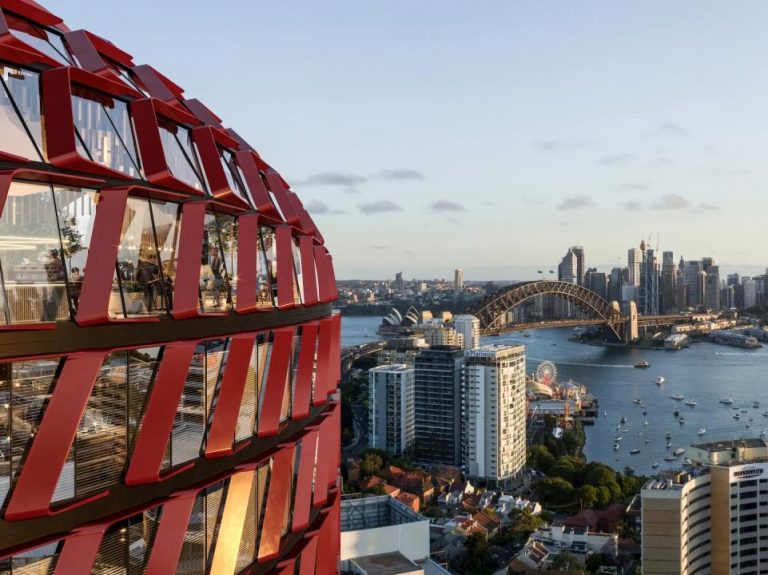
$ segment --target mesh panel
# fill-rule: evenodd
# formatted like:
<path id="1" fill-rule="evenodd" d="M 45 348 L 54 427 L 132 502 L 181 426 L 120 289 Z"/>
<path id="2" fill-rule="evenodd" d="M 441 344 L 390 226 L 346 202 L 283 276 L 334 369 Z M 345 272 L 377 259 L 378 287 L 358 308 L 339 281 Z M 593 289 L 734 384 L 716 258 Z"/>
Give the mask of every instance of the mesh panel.
<path id="1" fill-rule="evenodd" d="M 220 514 L 223 489 L 223 482 L 212 486 L 206 489 L 205 503 L 206 513 L 205 517 L 206 557 L 206 565 L 210 564 L 210 559 Z"/>
<path id="2" fill-rule="evenodd" d="M 288 531 L 291 520 L 293 508 L 293 503 L 295 495 L 296 481 L 296 475 L 298 472 L 298 464 L 299 460 L 298 453 L 299 449 L 294 449 L 291 464 L 292 473 L 290 474 L 289 479 L 290 485 L 287 496 L 288 500 L 285 506 L 285 512 L 281 529 L 281 535 L 285 535 Z"/>
<path id="3" fill-rule="evenodd" d="M 142 575 L 146 570 L 146 565 L 149 557 L 158 525 L 158 515 L 162 516 L 158 508 L 154 508 L 139 516 L 131 519 L 127 528 L 127 555 L 126 559 L 127 563 L 127 572 L 131 575 Z"/>
<path id="4" fill-rule="evenodd" d="M 15 575 L 47 575 L 53 572 L 60 548 L 58 541 L 50 544 L 22 553 L 13 556 L 10 562 L 12 567 L 12 572 Z M 0 574 L 4 575 L 12 573 L 8 569 L 7 559 L 0 564 Z"/>
<path id="5" fill-rule="evenodd" d="M 127 561 L 128 543 L 128 529 L 124 526 L 115 526 L 105 533 L 98 551 L 94 565 L 93 572 L 102 575 L 128 575 L 128 571 L 126 567 Z"/>
<path id="6" fill-rule="evenodd" d="M 200 493 L 195 500 L 190 517 L 184 542 L 182 546 L 177 569 L 177 574 L 188 575 L 198 575 L 205 572 L 206 515 L 205 517 L 206 496 Z"/>
<path id="7" fill-rule="evenodd" d="M 151 383 L 155 375 L 160 348 L 144 348 L 128 351 L 128 375 L 127 398 L 128 424 L 128 445 L 131 447 L 139 427 Z"/>
<path id="8" fill-rule="evenodd" d="M 286 375 L 286 379 L 284 387 L 284 393 L 281 408 L 280 422 L 286 420 L 289 416 L 291 411 L 293 383 L 295 379 L 295 372 L 294 370 L 298 355 L 296 350 L 298 338 L 295 335 L 291 343 L 292 349 L 288 364 L 288 369 Z"/>
<path id="9" fill-rule="evenodd" d="M 259 394 L 258 412 L 260 415 L 263 402 L 265 386 L 270 362 L 272 346 L 271 333 L 268 335 L 259 335 L 257 341 L 259 342 L 258 347 L 258 373 L 257 371 L 259 386 L 258 392 Z"/>
<path id="10" fill-rule="evenodd" d="M 255 559 L 256 555 L 256 538 L 258 522 L 257 516 L 258 512 L 258 475 L 257 480 L 253 482 L 241 538 L 236 567 L 236 573 L 248 567 Z"/>
<path id="11" fill-rule="evenodd" d="M 257 469 L 257 479 L 256 483 L 257 487 L 257 493 L 255 509 L 255 519 L 257 527 L 257 542 L 260 540 L 262 527 L 263 527 L 264 509 L 266 504 L 266 494 L 269 486 L 270 470 L 271 472 L 270 464 L 266 464 Z"/>
<path id="12" fill-rule="evenodd" d="M 167 465 L 175 466 L 199 457 L 206 421 L 206 404 L 207 406 L 205 368 L 205 344 L 200 344 L 196 348 L 186 379 L 175 418 L 167 453 Z"/>
<path id="13" fill-rule="evenodd" d="M 237 424 L 235 436 L 236 441 L 240 441 L 250 437 L 254 432 L 256 416 L 258 392 L 258 373 L 257 369 L 258 359 L 258 349 L 255 344 L 252 350 L 241 403 Z"/>

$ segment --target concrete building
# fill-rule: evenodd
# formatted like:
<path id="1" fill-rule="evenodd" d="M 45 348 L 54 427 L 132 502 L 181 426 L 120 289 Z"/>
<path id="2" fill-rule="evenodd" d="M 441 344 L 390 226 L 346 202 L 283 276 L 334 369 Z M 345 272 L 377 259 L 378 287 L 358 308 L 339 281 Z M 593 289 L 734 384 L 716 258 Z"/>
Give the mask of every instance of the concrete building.
<path id="1" fill-rule="evenodd" d="M 651 249 L 644 241 L 641 244 L 640 249 L 642 256 L 642 261 L 640 271 L 640 283 L 638 293 L 638 306 L 640 314 L 649 315 L 658 315 L 659 311 L 659 299 L 660 267 L 655 250 Z"/>
<path id="2" fill-rule="evenodd" d="M 416 331 L 421 331 L 424 335 L 424 339 L 429 346 L 454 346 L 463 347 L 464 343 L 464 336 L 454 328 L 442 322 L 434 322 L 432 323 L 415 327 Z"/>
<path id="3" fill-rule="evenodd" d="M 395 293 L 405 293 L 405 285 L 403 277 L 403 272 L 401 271 L 396 273 L 395 278 Z"/>
<path id="4" fill-rule="evenodd" d="M 640 278 L 643 255 L 642 251 L 638 248 L 629 248 L 627 259 L 629 272 L 628 283 L 631 285 L 639 287 L 640 285 Z"/>
<path id="5" fill-rule="evenodd" d="M 414 393 L 415 370 L 403 364 L 391 364 L 369 369 L 369 446 L 394 454 L 402 454 L 413 446 L 415 430 Z"/>
<path id="6" fill-rule="evenodd" d="M 755 280 L 750 277 L 742 277 L 742 288 L 743 292 L 742 301 L 742 306 L 745 310 L 757 304 L 757 293 Z"/>
<path id="7" fill-rule="evenodd" d="M 462 269 L 455 269 L 454 276 L 454 289 L 456 293 L 460 293 L 463 289 L 464 281 L 464 273 Z"/>
<path id="8" fill-rule="evenodd" d="M 677 267 L 674 261 L 674 254 L 670 251 L 665 251 L 662 255 L 662 263 L 660 289 L 661 291 L 661 311 L 665 313 L 673 309 L 677 308 Z"/>
<path id="9" fill-rule="evenodd" d="M 703 269 L 703 264 L 701 260 L 690 260 L 684 262 L 682 277 L 682 283 L 686 288 L 686 292 L 687 306 L 695 308 L 704 305 L 704 278 L 707 276 Z"/>
<path id="10" fill-rule="evenodd" d="M 464 352 L 458 347 L 434 347 L 423 351 L 415 360 L 415 458 L 420 462 L 432 464 L 445 464 L 457 466 L 461 465 L 461 441 L 462 437 L 461 402 L 462 369 L 464 365 Z"/>
<path id="11" fill-rule="evenodd" d="M 713 258 L 703 258 L 701 263 L 706 274 L 704 281 L 704 291 L 703 304 L 706 309 L 717 310 L 721 309 L 720 292 L 720 281 L 719 266 L 716 265 Z"/>
<path id="12" fill-rule="evenodd" d="M 526 441 L 525 355 L 523 346 L 490 345 L 466 352 L 463 389 L 464 399 L 464 463 L 468 477 L 485 480 L 492 484 L 502 484 L 517 475 L 525 464 Z"/>
<path id="13" fill-rule="evenodd" d="M 463 349 L 472 349 L 477 348 L 480 344 L 480 323 L 479 319 L 471 315 L 458 315 L 454 317 L 454 329 L 463 336 Z"/>
<path id="14" fill-rule="evenodd" d="M 586 267 L 585 260 L 585 251 L 583 246 L 573 246 L 571 249 L 576 258 L 576 280 L 579 285 L 586 285 L 585 282 Z"/>
<path id="15" fill-rule="evenodd" d="M 694 575 L 700 573 L 744 575 L 763 573 L 768 569 L 768 455 L 768 446 L 763 439 L 747 439 L 696 445 L 689 449 L 691 460 L 705 467 L 694 468 L 694 475 L 684 473 L 648 482 L 642 489 L 642 562 L 644 575 Z"/>

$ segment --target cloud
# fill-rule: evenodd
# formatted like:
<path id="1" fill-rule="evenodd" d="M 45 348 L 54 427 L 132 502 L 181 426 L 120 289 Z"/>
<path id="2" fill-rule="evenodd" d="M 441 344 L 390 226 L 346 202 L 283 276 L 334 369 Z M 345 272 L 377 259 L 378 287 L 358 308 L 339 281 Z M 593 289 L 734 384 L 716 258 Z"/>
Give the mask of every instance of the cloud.
<path id="1" fill-rule="evenodd" d="M 389 248 L 388 246 L 382 245 L 375 245 L 370 248 L 374 250 L 381 251 L 388 250 Z"/>
<path id="2" fill-rule="evenodd" d="M 570 211 L 590 207 L 595 205 L 594 201 L 591 197 L 584 195 L 577 196 L 566 197 L 558 206 L 557 210 L 564 211 Z"/>
<path id="3" fill-rule="evenodd" d="M 629 211 L 639 211 L 643 209 L 643 205 L 639 202 L 632 200 L 628 200 L 630 201 L 622 202 L 621 204 L 623 208 Z"/>
<path id="4" fill-rule="evenodd" d="M 652 204 L 651 207 L 658 210 L 670 210 L 687 208 L 690 206 L 689 201 L 677 194 L 672 193 L 660 196 L 657 201 Z"/>
<path id="5" fill-rule="evenodd" d="M 579 143 L 552 138 L 552 139 L 539 140 L 533 143 L 533 146 L 542 151 L 549 152 L 565 151 L 575 149 L 581 146 Z"/>
<path id="6" fill-rule="evenodd" d="M 337 209 L 333 209 L 327 204 L 319 200 L 314 199 L 307 202 L 304 206 L 309 213 L 316 215 L 324 214 L 333 215 L 337 215 L 346 213 L 345 211 Z"/>
<path id="7" fill-rule="evenodd" d="M 599 161 L 600 164 L 606 166 L 625 164 L 632 162 L 635 157 L 629 154 L 623 153 L 604 157 Z"/>
<path id="8" fill-rule="evenodd" d="M 489 201 L 490 200 L 486 200 L 482 202 L 482 205 L 487 206 L 494 206 L 496 205 L 495 202 Z"/>
<path id="9" fill-rule="evenodd" d="M 389 200 L 381 200 L 375 202 L 360 204 L 358 207 L 361 213 L 366 214 L 373 214 L 380 213 L 404 211 L 402 207 L 395 203 Z"/>
<path id="10" fill-rule="evenodd" d="M 719 210 L 719 207 L 715 205 L 707 203 L 702 203 L 697 206 L 697 209 L 705 211 L 708 211 Z"/>
<path id="11" fill-rule="evenodd" d="M 305 186 L 346 186 L 351 187 L 365 183 L 367 178 L 353 173 L 337 172 L 323 172 L 311 175 L 300 183 Z"/>
<path id="12" fill-rule="evenodd" d="M 688 130 L 682 126 L 672 121 L 666 121 L 661 123 L 655 131 L 655 135 L 660 136 L 670 136 L 680 138 L 686 138 L 690 136 L 690 134 Z"/>
<path id="13" fill-rule="evenodd" d="M 455 212 L 463 212 L 467 210 L 464 207 L 458 203 L 446 200 L 439 200 L 432 203 L 429 207 L 432 211 L 440 213 Z"/>
<path id="14" fill-rule="evenodd" d="M 667 156 L 657 156 L 650 160 L 650 164 L 661 166 L 671 166 L 675 164 L 674 160 Z"/>
<path id="15" fill-rule="evenodd" d="M 650 190 L 650 184 L 646 182 L 628 182 L 621 184 L 618 188 L 619 190 L 640 191 L 646 191 Z"/>
<path id="16" fill-rule="evenodd" d="M 524 202 L 533 205 L 542 205 L 546 203 L 546 199 L 540 196 L 524 195 L 522 198 Z"/>
<path id="17" fill-rule="evenodd" d="M 749 175 L 753 172 L 747 168 L 724 168 L 710 167 L 704 169 L 703 172 L 708 175 L 717 176 L 742 176 Z"/>
<path id="18" fill-rule="evenodd" d="M 400 181 L 419 180 L 424 180 L 425 178 L 424 174 L 416 170 L 410 169 L 385 169 L 371 176 L 370 179 L 381 180 L 396 180 Z"/>

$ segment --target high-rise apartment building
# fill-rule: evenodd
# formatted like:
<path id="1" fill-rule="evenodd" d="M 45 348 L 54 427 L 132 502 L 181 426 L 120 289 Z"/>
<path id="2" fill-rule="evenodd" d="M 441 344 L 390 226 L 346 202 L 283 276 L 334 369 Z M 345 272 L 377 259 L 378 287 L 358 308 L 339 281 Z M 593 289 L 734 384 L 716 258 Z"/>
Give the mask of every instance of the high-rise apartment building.
<path id="1" fill-rule="evenodd" d="M 609 296 L 608 291 L 608 286 L 609 278 L 605 273 L 599 272 L 594 268 L 590 268 L 585 272 L 584 281 L 584 286 L 601 296 L 602 298 L 607 300 Z"/>
<path id="2" fill-rule="evenodd" d="M 491 484 L 503 484 L 518 474 L 525 464 L 526 442 L 525 350 L 523 346 L 490 345 L 466 352 L 464 369 L 463 396 L 464 408 L 463 412 L 464 456 L 465 473 L 470 477 L 486 480 Z"/>
<path id="3" fill-rule="evenodd" d="M 757 304 L 757 294 L 756 283 L 754 279 L 744 275 L 742 278 L 742 306 L 745 310 Z"/>
<path id="4" fill-rule="evenodd" d="M 685 286 L 687 305 L 695 308 L 704 305 L 704 288 L 706 273 L 703 269 L 703 264 L 701 260 L 690 260 L 684 262 L 682 282 Z"/>
<path id="5" fill-rule="evenodd" d="M 715 575 L 757 575 L 768 570 L 768 470 L 768 446 L 763 439 L 747 439 L 704 444 L 690 447 L 689 458 L 704 466 L 695 468 L 692 474 L 684 473 L 650 481 L 641 490 L 642 554 L 643 575 L 693 575 L 703 573 Z"/>
<path id="6" fill-rule="evenodd" d="M 464 365 L 464 353 L 459 347 L 435 347 L 423 351 L 415 359 L 415 431 L 414 454 L 417 461 L 429 464 L 445 464 L 459 466 L 461 462 L 462 421 L 461 417 L 462 395 L 462 369 Z"/>
<path id="7" fill-rule="evenodd" d="M 456 293 L 460 293 L 463 289 L 464 281 L 464 273 L 462 269 L 455 269 L 454 276 L 454 289 Z"/>
<path id="8" fill-rule="evenodd" d="M 457 331 L 454 327 L 441 322 L 433 322 L 418 328 L 423 332 L 425 341 L 430 346 L 455 346 L 464 347 L 464 338 L 462 333 Z"/>
<path id="9" fill-rule="evenodd" d="M 0 451 L 0 572 L 7 574 L 175 573 L 186 575 L 284 572 L 285 564 L 308 573 L 336 574 L 339 549 L 339 317 L 330 313 L 336 294 L 332 263 L 322 237 L 296 195 L 274 168 L 202 103 L 184 95 L 182 88 L 148 65 L 136 65 L 129 54 L 96 34 L 70 28 L 36 1 L 0 2 L 0 237 Z M 169 45 L 166 62 L 189 55 L 182 47 Z"/>
<path id="10" fill-rule="evenodd" d="M 405 285 L 403 277 L 403 272 L 401 271 L 395 274 L 395 289 L 396 293 L 400 293 L 401 294 L 405 292 Z"/>
<path id="11" fill-rule="evenodd" d="M 586 272 L 585 253 L 583 246 L 573 246 L 571 250 L 576 257 L 576 282 L 580 285 L 585 285 L 585 274 Z"/>
<path id="12" fill-rule="evenodd" d="M 474 349 L 480 345 L 480 323 L 479 319 L 471 315 L 458 315 L 454 317 L 454 326 L 457 332 L 463 336 L 463 349 Z"/>
<path id="13" fill-rule="evenodd" d="M 563 282 L 576 283 L 578 282 L 578 259 L 572 248 L 569 248 L 566 254 L 562 259 L 560 264 L 558 266 L 558 280 Z"/>
<path id="14" fill-rule="evenodd" d="M 623 274 L 623 268 L 617 267 L 612 268 L 608 284 L 608 301 L 614 301 L 621 302 L 622 300 Z"/>
<path id="15" fill-rule="evenodd" d="M 707 273 L 704 282 L 703 306 L 708 309 L 713 310 L 718 310 L 721 308 L 720 295 L 720 281 L 719 266 L 717 266 L 713 258 L 709 257 L 702 259 L 702 263 L 703 271 Z"/>
<path id="16" fill-rule="evenodd" d="M 643 254 L 640 248 L 630 248 L 628 251 L 628 268 L 629 272 L 628 283 L 633 286 L 640 287 L 640 278 Z"/>
<path id="17" fill-rule="evenodd" d="M 415 369 L 403 364 L 391 364 L 369 369 L 369 445 L 395 455 L 403 454 L 413 447 L 415 432 L 415 397 L 414 393 Z"/>

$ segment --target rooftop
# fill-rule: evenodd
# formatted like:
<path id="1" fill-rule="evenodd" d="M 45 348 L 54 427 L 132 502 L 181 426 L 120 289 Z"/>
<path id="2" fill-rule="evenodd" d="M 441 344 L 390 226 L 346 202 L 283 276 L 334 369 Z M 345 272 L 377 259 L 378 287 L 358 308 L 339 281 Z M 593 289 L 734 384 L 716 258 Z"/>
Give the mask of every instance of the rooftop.
<path id="1" fill-rule="evenodd" d="M 413 367 L 409 367 L 405 364 L 387 364 L 372 368 L 368 371 L 375 372 L 384 372 L 389 373 L 398 372 L 413 371 Z"/>
<path id="2" fill-rule="evenodd" d="M 415 573 L 423 573 L 422 569 L 399 552 L 386 553 L 356 558 L 350 560 L 362 571 L 367 575 L 401 575 Z"/>
<path id="3" fill-rule="evenodd" d="M 343 499 L 341 503 L 341 531 L 343 532 L 391 526 L 428 520 L 396 499 L 388 496 L 377 496 L 354 499 Z"/>
<path id="4" fill-rule="evenodd" d="M 759 438 L 751 438 L 735 440 L 730 440 L 714 442 L 692 445 L 692 447 L 708 451 L 709 452 L 717 452 L 735 449 L 739 447 L 746 448 L 764 448 L 768 447 L 768 443 L 763 439 L 758 437 Z"/>

